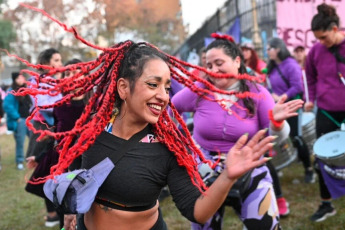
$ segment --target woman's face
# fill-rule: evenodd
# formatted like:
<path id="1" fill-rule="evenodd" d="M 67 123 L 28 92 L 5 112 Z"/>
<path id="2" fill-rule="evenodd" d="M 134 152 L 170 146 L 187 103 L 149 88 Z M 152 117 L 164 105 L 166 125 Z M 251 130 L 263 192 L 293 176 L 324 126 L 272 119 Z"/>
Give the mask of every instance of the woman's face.
<path id="1" fill-rule="evenodd" d="M 333 28 L 334 29 L 328 30 L 322 31 L 324 30 L 313 31 L 314 35 L 319 41 L 320 43 L 328 48 L 332 47 L 336 42 L 336 35 L 337 29 Z"/>
<path id="2" fill-rule="evenodd" d="M 270 60 L 274 60 L 274 61 L 279 59 L 278 56 L 278 54 L 280 50 L 277 48 L 271 47 L 269 44 L 267 47 L 267 53 Z"/>
<path id="3" fill-rule="evenodd" d="M 65 71 L 64 76 L 65 78 L 69 78 L 74 76 L 79 73 L 80 73 L 80 71 L 78 68 L 77 70 L 67 71 Z M 81 79 L 85 76 L 83 75 L 78 78 L 79 79 Z"/>
<path id="4" fill-rule="evenodd" d="M 245 60 L 250 60 L 252 53 L 251 55 L 251 50 L 247 48 L 242 48 L 242 53 Z"/>
<path id="5" fill-rule="evenodd" d="M 202 52 L 201 57 L 201 63 L 202 67 L 206 68 L 206 52 Z"/>
<path id="6" fill-rule="evenodd" d="M 226 54 L 222 48 L 213 48 L 209 50 L 208 50 L 206 54 L 206 64 L 208 71 L 221 74 L 231 74 L 238 75 L 241 62 L 240 57 L 238 57 L 238 56 L 234 59 Z M 233 78 L 218 78 L 208 77 L 211 82 L 215 86 L 220 89 L 225 90 L 230 87 L 233 83 L 237 81 L 237 79 Z"/>
<path id="7" fill-rule="evenodd" d="M 305 50 L 301 48 L 298 48 L 294 50 L 294 55 L 295 59 L 299 62 L 303 62 L 305 58 L 306 55 Z"/>
<path id="8" fill-rule="evenodd" d="M 170 71 L 168 66 L 163 60 L 159 59 L 150 59 L 144 66 L 142 75 L 136 80 L 134 88 L 128 95 L 126 99 L 125 105 L 127 110 L 125 116 L 129 116 L 129 119 L 131 119 L 136 123 L 147 123 L 154 124 L 158 122 L 158 118 L 166 107 L 169 101 L 169 93 L 171 85 Z"/>
<path id="9" fill-rule="evenodd" d="M 53 54 L 50 60 L 50 61 L 49 65 L 56 68 L 58 67 L 62 67 L 62 63 L 61 56 L 59 53 L 54 53 L 56 54 Z"/>
<path id="10" fill-rule="evenodd" d="M 16 84 L 19 86 L 23 86 L 25 84 L 26 80 L 24 76 L 20 74 L 15 80 Z"/>

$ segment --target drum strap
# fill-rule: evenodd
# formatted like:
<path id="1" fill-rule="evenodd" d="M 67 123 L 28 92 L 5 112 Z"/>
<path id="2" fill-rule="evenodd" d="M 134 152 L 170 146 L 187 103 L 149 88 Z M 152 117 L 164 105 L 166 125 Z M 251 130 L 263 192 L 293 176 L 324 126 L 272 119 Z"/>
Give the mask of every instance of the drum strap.
<path id="1" fill-rule="evenodd" d="M 337 69 L 337 73 L 339 78 L 341 82 L 345 85 L 345 79 L 342 73 L 340 72 L 338 64 L 340 63 L 345 64 L 345 57 L 340 54 L 339 51 L 339 46 L 332 46 L 329 50 L 333 55 L 335 58 L 337 62 L 336 63 Z"/>
<path id="2" fill-rule="evenodd" d="M 332 117 L 327 111 L 321 109 L 321 112 L 335 124 L 340 128 L 342 123 L 345 123 L 345 119 L 341 122 L 339 122 Z"/>

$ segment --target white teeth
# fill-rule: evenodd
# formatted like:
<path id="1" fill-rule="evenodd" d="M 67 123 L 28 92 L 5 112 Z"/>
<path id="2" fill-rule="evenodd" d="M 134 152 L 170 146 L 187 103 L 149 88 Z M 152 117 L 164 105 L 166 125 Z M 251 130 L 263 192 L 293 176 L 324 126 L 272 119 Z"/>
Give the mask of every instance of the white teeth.
<path id="1" fill-rule="evenodd" d="M 162 108 L 161 106 L 153 104 L 149 104 L 148 106 L 155 109 L 160 111 Z"/>

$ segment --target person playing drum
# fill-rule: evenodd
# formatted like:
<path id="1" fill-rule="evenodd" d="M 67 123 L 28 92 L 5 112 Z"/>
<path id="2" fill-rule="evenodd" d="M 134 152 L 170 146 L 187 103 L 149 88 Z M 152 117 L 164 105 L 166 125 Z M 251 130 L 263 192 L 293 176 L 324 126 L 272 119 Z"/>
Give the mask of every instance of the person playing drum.
<path id="1" fill-rule="evenodd" d="M 234 78 L 216 78 L 211 74 L 231 74 L 235 76 L 246 73 L 243 55 L 230 36 L 225 35 L 211 34 L 215 39 L 206 49 L 206 64 L 209 71 L 207 80 L 218 89 L 230 92 L 260 95 L 253 98 L 240 98 L 235 95 L 208 94 L 198 95 L 189 88 L 185 88 L 179 92 L 171 99 L 179 113 L 186 112 L 194 112 L 194 128 L 193 137 L 208 158 L 215 162 L 220 158 L 219 153 L 224 153 L 235 144 L 236 140 L 244 133 L 251 136 L 260 129 L 270 128 L 270 133 L 276 134 L 282 139 L 287 138 L 290 128 L 285 119 L 297 115 L 296 110 L 302 106 L 302 100 L 296 100 L 285 103 L 286 97 L 282 97 L 276 105 L 268 91 L 262 86 L 246 80 L 241 80 Z M 272 178 L 268 166 L 263 165 L 254 169 L 250 176 L 251 182 L 249 187 L 242 192 L 230 203 L 248 230 L 255 229 L 280 229 L 279 220 L 279 211 L 277 205 L 276 195 L 272 183 Z M 192 230 L 218 230 L 222 228 L 222 221 L 224 213 L 223 205 L 212 218 L 202 225 L 192 222 Z M 205 83 L 197 82 L 196 87 L 204 89 L 211 87 Z M 213 170 L 222 170 L 221 164 Z M 214 100 L 206 100 L 209 96 Z M 220 98 L 224 100 L 217 102 Z M 275 141 L 279 143 L 279 138 Z M 278 197 L 284 201 L 283 197 Z"/>
<path id="2" fill-rule="evenodd" d="M 315 100 L 318 107 L 316 118 L 316 130 L 318 138 L 324 134 L 334 131 L 344 126 L 345 116 L 345 81 L 343 77 L 345 74 L 345 35 L 339 29 L 339 18 L 334 7 L 326 4 L 322 4 L 317 7 L 318 12 L 313 18 L 311 24 L 311 29 L 319 42 L 314 45 L 309 52 L 306 62 L 306 72 L 310 102 L 306 103 L 304 107 L 307 112 L 313 110 Z M 317 222 L 325 220 L 327 217 L 335 215 L 336 211 L 331 203 L 331 199 L 336 197 L 332 193 L 331 185 L 330 181 L 326 181 L 323 173 L 320 167 L 320 162 L 318 159 L 315 168 L 319 178 L 319 184 L 321 199 L 321 203 L 318 210 L 311 216 L 311 220 Z"/>

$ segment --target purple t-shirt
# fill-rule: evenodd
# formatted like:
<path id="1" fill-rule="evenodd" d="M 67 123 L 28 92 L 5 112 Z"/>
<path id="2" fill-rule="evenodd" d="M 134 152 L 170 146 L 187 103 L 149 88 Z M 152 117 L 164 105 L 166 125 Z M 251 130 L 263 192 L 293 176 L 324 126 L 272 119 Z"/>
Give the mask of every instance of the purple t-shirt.
<path id="1" fill-rule="evenodd" d="M 272 86 L 272 91 L 279 96 L 285 94 L 283 93 L 287 94 L 288 98 L 288 99 L 292 99 L 294 97 L 298 94 L 303 92 L 302 83 L 302 70 L 300 66 L 297 62 L 296 60 L 291 57 L 287 57 L 283 62 L 281 62 L 278 66 L 282 74 L 285 78 L 289 84 L 289 87 L 288 85 L 283 79 L 278 70 L 276 66 L 269 75 L 269 79 Z"/>
<path id="2" fill-rule="evenodd" d="M 268 128 L 269 126 L 268 111 L 273 108 L 274 102 L 269 92 L 262 85 L 255 85 L 248 83 L 251 92 L 257 93 L 258 97 L 254 97 L 256 112 L 253 117 L 248 117 L 246 111 L 244 111 L 234 105 L 229 108 L 238 114 L 242 119 L 237 118 L 235 115 L 231 115 L 226 111 L 216 102 L 212 102 L 208 100 L 201 98 L 188 88 L 185 88 L 179 92 L 172 98 L 172 102 L 176 107 L 179 113 L 186 112 L 194 112 L 194 126 L 193 137 L 200 146 L 206 150 L 211 151 L 215 151 L 228 152 L 231 147 L 235 144 L 239 137 L 248 132 L 251 138 L 255 133 L 261 129 Z M 244 107 L 243 101 L 239 99 L 238 104 Z M 203 85 L 196 83 L 199 87 L 203 87 Z"/>
<path id="3" fill-rule="evenodd" d="M 345 76 L 345 64 L 339 63 L 338 64 L 333 54 L 323 45 L 317 42 L 311 49 L 308 54 L 306 62 L 306 74 L 308 86 L 309 97 L 311 102 L 316 101 L 319 108 L 329 111 L 345 111 L 345 85 L 341 81 L 337 73 L 338 71 L 342 73 L 343 76 Z M 338 52 L 343 56 L 345 56 L 345 39 L 339 44 Z"/>

